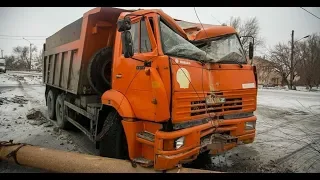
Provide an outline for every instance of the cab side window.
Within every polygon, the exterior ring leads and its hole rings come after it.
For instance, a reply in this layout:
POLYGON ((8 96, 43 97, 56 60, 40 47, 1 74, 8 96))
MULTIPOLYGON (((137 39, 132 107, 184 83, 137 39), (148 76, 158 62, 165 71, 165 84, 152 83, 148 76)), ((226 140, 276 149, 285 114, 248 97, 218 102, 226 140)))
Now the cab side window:
POLYGON ((147 27, 146 29, 146 24, 145 20, 143 20, 140 22, 141 27, 140 38, 141 36, 140 41, 140 52, 143 53, 150 52, 152 51, 151 46, 150 40, 148 34, 147 27))
POLYGON ((139 51, 139 26, 140 22, 138 22, 136 23, 131 25, 131 29, 130 30, 133 42, 133 45, 134 53, 138 53, 139 51))
MULTIPOLYGON (((151 44, 146 26, 146 24, 145 20, 141 20, 141 21, 135 23, 131 25, 131 27, 130 31, 132 36, 134 53, 142 53, 151 52, 152 50, 151 44)), ((122 55, 124 53, 123 49, 122 51, 122 55)))

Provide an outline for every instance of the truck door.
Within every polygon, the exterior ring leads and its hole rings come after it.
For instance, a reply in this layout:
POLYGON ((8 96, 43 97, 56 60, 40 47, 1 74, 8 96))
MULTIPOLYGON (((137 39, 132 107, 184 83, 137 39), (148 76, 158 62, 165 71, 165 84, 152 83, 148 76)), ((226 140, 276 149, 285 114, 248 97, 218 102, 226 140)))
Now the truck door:
MULTIPOLYGON (((138 119, 149 120, 153 121, 156 120, 156 114, 157 108, 155 105, 154 96, 154 92, 152 88, 152 77, 145 71, 149 68, 147 61, 155 61, 158 57, 158 52, 155 38, 154 34, 154 30, 150 23, 149 18, 145 16, 146 17, 139 17, 132 19, 131 31, 132 37, 134 44, 134 56, 131 58, 125 58, 123 54, 122 47, 120 44, 118 52, 118 57, 114 57, 113 71, 113 75, 112 88, 122 93, 128 100, 135 114, 138 119)), ((116 40, 121 41, 120 39, 121 33, 117 32, 117 36, 116 40)))

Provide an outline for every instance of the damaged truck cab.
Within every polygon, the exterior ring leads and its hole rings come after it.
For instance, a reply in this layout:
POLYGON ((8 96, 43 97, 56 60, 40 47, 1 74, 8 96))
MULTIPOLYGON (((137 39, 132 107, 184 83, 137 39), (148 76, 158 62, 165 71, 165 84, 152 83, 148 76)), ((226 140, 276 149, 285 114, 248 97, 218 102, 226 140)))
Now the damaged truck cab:
MULTIPOLYGON (((44 81, 46 85, 46 95, 49 117, 57 120, 58 126, 65 129, 75 126, 87 135, 92 141, 96 142, 100 150, 100 155, 113 158, 128 159, 147 167, 152 166, 157 170, 164 170, 171 169, 182 163, 194 161, 200 153, 216 153, 230 149, 242 141, 247 142, 252 142, 255 135, 255 124, 256 118, 253 114, 256 108, 256 83, 254 71, 251 65, 235 63, 216 63, 217 58, 223 59, 220 52, 224 50, 207 41, 190 41, 190 35, 172 18, 160 10, 142 10, 132 11, 114 8, 95 8, 87 13, 80 19, 47 39, 44 49, 44 81), (206 50, 211 47, 212 53, 206 50), (73 35, 67 38, 68 33, 73 35)), ((228 58, 236 57, 240 60, 245 55, 236 51, 228 58)), ((230 43, 237 43, 234 39, 236 35, 231 38, 230 43)), ((242 49, 241 43, 235 47, 242 49)))

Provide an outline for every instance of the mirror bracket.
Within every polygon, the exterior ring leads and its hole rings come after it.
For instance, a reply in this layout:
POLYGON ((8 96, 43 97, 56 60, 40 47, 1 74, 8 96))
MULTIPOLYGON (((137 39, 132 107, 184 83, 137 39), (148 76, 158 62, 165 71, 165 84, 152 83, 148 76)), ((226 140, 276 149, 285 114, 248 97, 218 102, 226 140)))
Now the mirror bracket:
POLYGON ((118 31, 121 32, 127 31, 131 29, 131 21, 130 17, 126 16, 122 19, 118 20, 117 24, 118 28, 118 31))

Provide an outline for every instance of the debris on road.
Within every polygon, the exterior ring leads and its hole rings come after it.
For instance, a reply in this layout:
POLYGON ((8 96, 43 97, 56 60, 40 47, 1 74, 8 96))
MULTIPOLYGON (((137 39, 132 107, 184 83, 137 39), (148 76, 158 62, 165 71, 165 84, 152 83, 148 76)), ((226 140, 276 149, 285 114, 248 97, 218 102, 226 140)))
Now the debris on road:
POLYGON ((0 97, 0 105, 7 104, 9 102, 11 102, 6 98, 8 97, 0 97))
POLYGON ((59 128, 58 127, 54 127, 53 130, 55 132, 59 132, 59 128))
POLYGON ((16 96, 14 97, 10 100, 10 101, 14 103, 23 104, 27 104, 28 100, 25 99, 24 96, 16 96))
POLYGON ((67 140, 69 138, 65 135, 60 135, 58 138, 58 139, 63 140, 67 140))
POLYGON ((32 109, 30 109, 26 116, 28 120, 35 120, 33 121, 28 121, 29 124, 34 125, 40 126, 41 125, 45 123, 48 123, 44 126, 46 127, 48 127, 52 126, 50 122, 48 122, 44 115, 43 115, 41 111, 37 110, 36 111, 33 107, 32 109))
POLYGON ((26 119, 33 120, 39 120, 39 119, 44 117, 42 113, 40 112, 42 111, 36 110, 33 108, 31 109, 30 109, 26 116, 28 118, 26 119))
POLYGON ((22 106, 19 107, 23 107, 23 105, 21 104, 27 104, 28 100, 27 100, 22 96, 14 96, 13 98, 9 99, 6 97, 0 97, 0 105, 6 104, 11 103, 9 102, 16 103, 22 105, 22 106))
POLYGON ((46 127, 52 127, 53 125, 53 124, 49 122, 50 123, 47 123, 43 126, 46 127))

